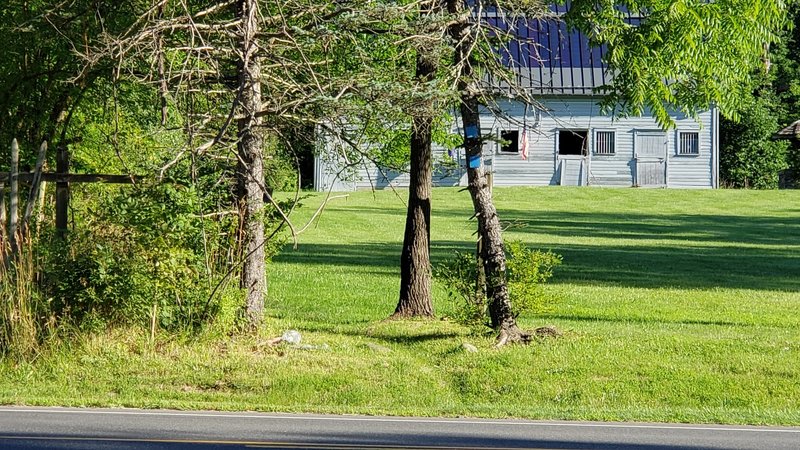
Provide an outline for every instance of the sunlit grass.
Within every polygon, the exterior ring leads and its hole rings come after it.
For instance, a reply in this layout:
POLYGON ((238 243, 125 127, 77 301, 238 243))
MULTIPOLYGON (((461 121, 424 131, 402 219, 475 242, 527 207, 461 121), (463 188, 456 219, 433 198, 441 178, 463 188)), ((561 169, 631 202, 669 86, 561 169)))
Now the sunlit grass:
MULTIPOLYGON (((113 330, 53 347, 36 361, 0 364, 0 403, 94 405, 280 411, 658 421, 800 424, 800 203, 800 191, 709 191, 561 188, 495 189, 496 202, 508 237, 564 255, 564 261, 545 290, 558 301, 553 311, 544 316, 520 318, 526 328, 552 323, 564 336, 529 346, 492 349, 492 335, 477 334, 448 320, 384 322, 394 309, 399 287, 399 260, 404 220, 403 194, 359 192, 330 202, 318 222, 300 236, 298 250, 288 248, 271 264, 267 323, 259 336, 177 338, 161 335, 151 343, 145 330, 113 330), (266 345, 266 339, 291 328, 300 330, 309 349, 266 345), (477 346, 478 354, 462 350, 464 341, 477 346)), ((438 188, 433 199, 432 257, 436 263, 454 251, 475 248, 468 193, 438 188)), ((435 308, 440 318, 450 315, 454 308, 439 285, 435 287, 435 308)), ((298 225, 311 216, 323 197, 313 193, 294 219, 298 225)))

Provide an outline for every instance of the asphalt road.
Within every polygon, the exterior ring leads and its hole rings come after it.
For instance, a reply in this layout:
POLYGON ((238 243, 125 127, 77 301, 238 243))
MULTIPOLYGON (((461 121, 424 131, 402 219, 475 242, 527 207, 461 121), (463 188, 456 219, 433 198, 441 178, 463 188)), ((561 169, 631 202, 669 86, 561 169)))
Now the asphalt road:
POLYGON ((651 450, 721 449, 800 449, 800 428, 622 423, 523 421, 513 420, 443 419, 204 412, 118 409, 81 409, 9 407, 0 409, 0 450, 46 449, 51 450, 101 450, 111 449, 134 450, 194 450, 264 448, 297 449, 485 449, 548 449, 651 450))

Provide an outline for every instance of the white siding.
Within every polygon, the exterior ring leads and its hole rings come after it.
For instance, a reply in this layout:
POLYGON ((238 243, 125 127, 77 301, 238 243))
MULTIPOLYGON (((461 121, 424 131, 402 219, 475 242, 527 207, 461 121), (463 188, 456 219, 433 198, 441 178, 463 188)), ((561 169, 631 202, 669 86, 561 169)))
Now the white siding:
POLYGON ((668 186, 686 188, 709 188, 714 187, 713 172, 714 174, 714 157, 719 153, 714 151, 714 129, 712 125, 713 111, 705 111, 700 115, 702 128, 697 124, 687 124, 682 128, 669 131, 670 143, 668 150, 668 186), (681 131, 697 132, 699 136, 699 155, 678 155, 678 134, 681 131))
MULTIPOLYGON (((588 130, 589 154, 584 165, 583 183, 596 186, 634 186, 636 165, 634 145, 636 131, 652 131, 661 129, 652 117, 615 118, 601 114, 594 98, 552 97, 541 100, 546 111, 536 113, 529 111, 525 120, 525 107, 520 102, 504 101, 498 105, 509 119, 499 119, 487 113, 481 115, 481 133, 497 135, 501 130, 522 130, 522 123, 528 123, 528 157, 526 161, 518 154, 499 154, 498 145, 489 142, 484 148, 484 167, 494 172, 494 185, 499 186, 555 185, 561 183, 560 160, 558 153, 558 133, 562 129, 588 130), (598 130, 615 132, 615 155, 594 155, 594 132, 598 130)), ((676 129, 667 131, 667 187, 690 188, 710 188, 715 186, 714 176, 717 153, 714 147, 715 132, 712 111, 699 113, 699 121, 676 114, 676 129), (677 155, 677 131, 695 131, 699 133, 699 155, 677 155)), ((342 188, 366 189, 371 187, 384 188, 390 186, 403 187, 408 185, 408 174, 387 173, 385 177, 372 166, 360 166, 355 183, 340 183, 342 188)), ((463 170, 458 170, 453 173, 434 175, 434 184, 446 186, 467 184, 463 170)), ((433 153, 440 156, 446 151, 438 147, 433 153)), ((463 149, 457 159, 463 166, 463 149)))

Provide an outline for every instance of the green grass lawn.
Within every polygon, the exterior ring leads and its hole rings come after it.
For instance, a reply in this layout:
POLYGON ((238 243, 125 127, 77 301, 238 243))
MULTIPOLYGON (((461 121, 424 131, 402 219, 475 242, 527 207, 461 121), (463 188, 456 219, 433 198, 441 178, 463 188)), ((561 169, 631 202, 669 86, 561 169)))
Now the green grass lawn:
MULTIPOLYGON (((544 290, 558 302, 547 315, 520 318, 524 328, 555 324, 564 336, 532 345, 492 349, 492 335, 476 334, 445 319, 426 322, 383 322, 393 312, 399 288, 399 259, 404 221, 404 191, 359 192, 329 202, 322 217, 301 235, 297 251, 288 246, 271 264, 267 323, 261 336, 184 340, 163 336, 149 344, 145 332, 113 331, 67 344, 31 363, 0 365, 0 403, 124 406, 355 413, 648 421, 673 421, 800 425, 800 191, 710 191, 567 188, 495 189, 495 198, 507 237, 562 254, 565 260, 544 290), (264 339, 290 328, 299 329, 312 349, 267 346, 264 339), (478 354, 462 351, 464 341, 478 346, 478 354)), ((436 189, 433 200, 432 256, 435 264, 457 251, 475 248, 469 194, 452 189, 436 189)), ((311 216, 324 195, 312 193, 294 218, 298 226, 311 216)), ((441 286, 435 285, 435 307, 440 318, 454 311, 441 286)))

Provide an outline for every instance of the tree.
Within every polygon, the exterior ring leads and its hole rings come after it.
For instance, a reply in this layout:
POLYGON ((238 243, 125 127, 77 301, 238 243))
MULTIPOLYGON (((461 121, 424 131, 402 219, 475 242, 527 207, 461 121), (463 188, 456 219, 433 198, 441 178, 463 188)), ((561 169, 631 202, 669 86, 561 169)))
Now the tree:
MULTIPOLYGON (((135 82, 157 86, 162 96, 162 118, 165 103, 179 112, 186 143, 160 171, 162 175, 182 159, 226 161, 221 174, 235 173, 235 184, 232 197, 240 213, 241 286, 247 291, 243 310, 251 326, 257 326, 262 316, 266 287, 264 263, 264 207, 267 202, 295 237, 295 230, 281 206, 271 198, 263 163, 271 146, 266 145, 298 131, 320 128, 358 149, 357 135, 400 111, 406 111, 428 93, 408 90, 401 76, 388 71, 382 62, 388 57, 404 60, 402 52, 385 51, 385 44, 372 48, 375 43, 397 35, 393 30, 408 25, 404 19, 416 4, 356 0, 340 2, 321 2, 314 0, 294 0, 282 2, 239 0, 232 3, 174 2, 154 0, 138 15, 139 19, 126 32, 113 36, 88 59, 92 62, 103 60, 121 61, 117 72, 135 82)), ((406 32, 406 41, 428 40, 406 32)))
POLYGON ((766 189, 774 189, 778 187, 780 172, 788 167, 788 142, 772 140, 773 134, 780 129, 777 114, 777 99, 764 89, 763 95, 750 97, 740 110, 740 121, 725 120, 720 123, 720 174, 723 184, 728 187, 766 189))
MULTIPOLYGON (((764 48, 776 39, 778 30, 784 25, 785 5, 781 0, 721 0, 714 2, 674 0, 616 1, 573 0, 566 18, 568 24, 586 34, 594 45, 607 47, 606 65, 615 75, 601 104, 606 110, 621 115, 652 113, 662 127, 672 126, 670 112, 676 110, 694 116, 698 110, 715 103, 725 113, 735 117, 752 68, 760 64, 764 48), (644 19, 638 24, 628 23, 629 11, 642 12, 644 19)), ((459 19, 450 32, 455 51, 454 65, 459 73, 460 107, 470 192, 477 219, 492 327, 498 332, 498 346, 510 342, 527 342, 531 335, 519 329, 511 311, 505 274, 505 258, 498 215, 479 162, 483 140, 479 124, 479 106, 488 97, 480 82, 486 71, 486 61, 497 61, 500 57, 496 51, 494 58, 478 57, 475 51, 491 45, 480 32, 483 7, 500 8, 507 5, 495 2, 448 0, 448 11, 459 19)))
POLYGON ((109 36, 106 46, 96 48, 87 57, 90 67, 100 61, 120 61, 117 70, 118 78, 158 86, 161 97, 161 116, 164 123, 170 106, 177 111, 185 136, 185 145, 160 171, 163 176, 184 157, 227 161, 233 167, 232 199, 239 212, 240 283, 246 294, 242 310, 250 327, 257 327, 262 319, 266 292, 265 243, 265 200, 281 211, 280 206, 272 200, 264 175, 265 135, 280 128, 279 120, 284 109, 299 99, 306 99, 309 93, 298 89, 297 79, 309 67, 296 57, 296 52, 313 51, 308 41, 291 35, 292 26, 308 23, 320 11, 307 8, 314 5, 303 1, 289 2, 285 5, 264 9, 257 0, 237 0, 232 3, 202 4, 198 2, 179 3, 159 0, 144 5, 137 21, 123 33, 109 36), (265 72, 260 62, 266 56, 291 64, 276 64, 271 72, 265 72))
POLYGON ((788 183, 792 182, 791 173, 800 173, 800 162, 796 149, 791 149, 787 141, 777 141, 772 138, 775 132, 789 125, 800 117, 800 66, 795 48, 798 41, 799 25, 798 3, 789 3, 789 21, 795 25, 781 33, 781 40, 770 45, 762 66, 753 71, 749 92, 743 96, 739 121, 722 119, 720 129, 721 152, 720 161, 720 172, 724 185, 731 187, 769 189, 778 188, 780 175, 789 167, 789 176, 784 179, 788 183))
POLYGON ((115 32, 130 25, 133 15, 132 2, 110 2, 102 3, 81 0, 58 6, 48 1, 32 1, 10 0, 0 7, 0 45, 5 51, 0 72, 0 118, 0 141, 10 143, 13 138, 19 139, 24 147, 37 148, 42 141, 48 141, 52 149, 67 146, 68 131, 73 114, 97 80, 110 78, 109 66, 95 65, 92 70, 85 70, 84 61, 79 54, 83 46, 96 44, 104 31, 115 32))
MULTIPOLYGON (((435 99, 431 98, 423 102, 412 114, 412 124, 410 140, 410 178, 406 221, 400 265, 401 273, 399 300, 393 317, 429 317, 433 315, 431 291, 430 244, 431 197, 432 184, 432 130, 437 112, 435 99)), ((428 84, 436 77, 438 66, 438 55, 427 46, 417 48, 415 75, 417 83, 428 84)), ((441 13, 441 2, 437 0, 423 1, 419 7, 421 17, 441 13)))
POLYGON ((240 23, 240 56, 238 74, 239 83, 237 96, 241 107, 237 124, 238 129, 237 150, 238 163, 236 172, 238 189, 237 198, 241 221, 242 248, 245 253, 241 277, 241 286, 246 289, 245 310, 248 322, 252 327, 260 324, 263 316, 264 298, 266 294, 265 239, 263 218, 264 200, 269 194, 265 191, 263 170, 264 164, 263 140, 260 132, 261 120, 258 114, 262 111, 261 88, 261 66, 258 53, 259 47, 259 9, 256 0, 238 0, 236 7, 236 18, 240 23))

